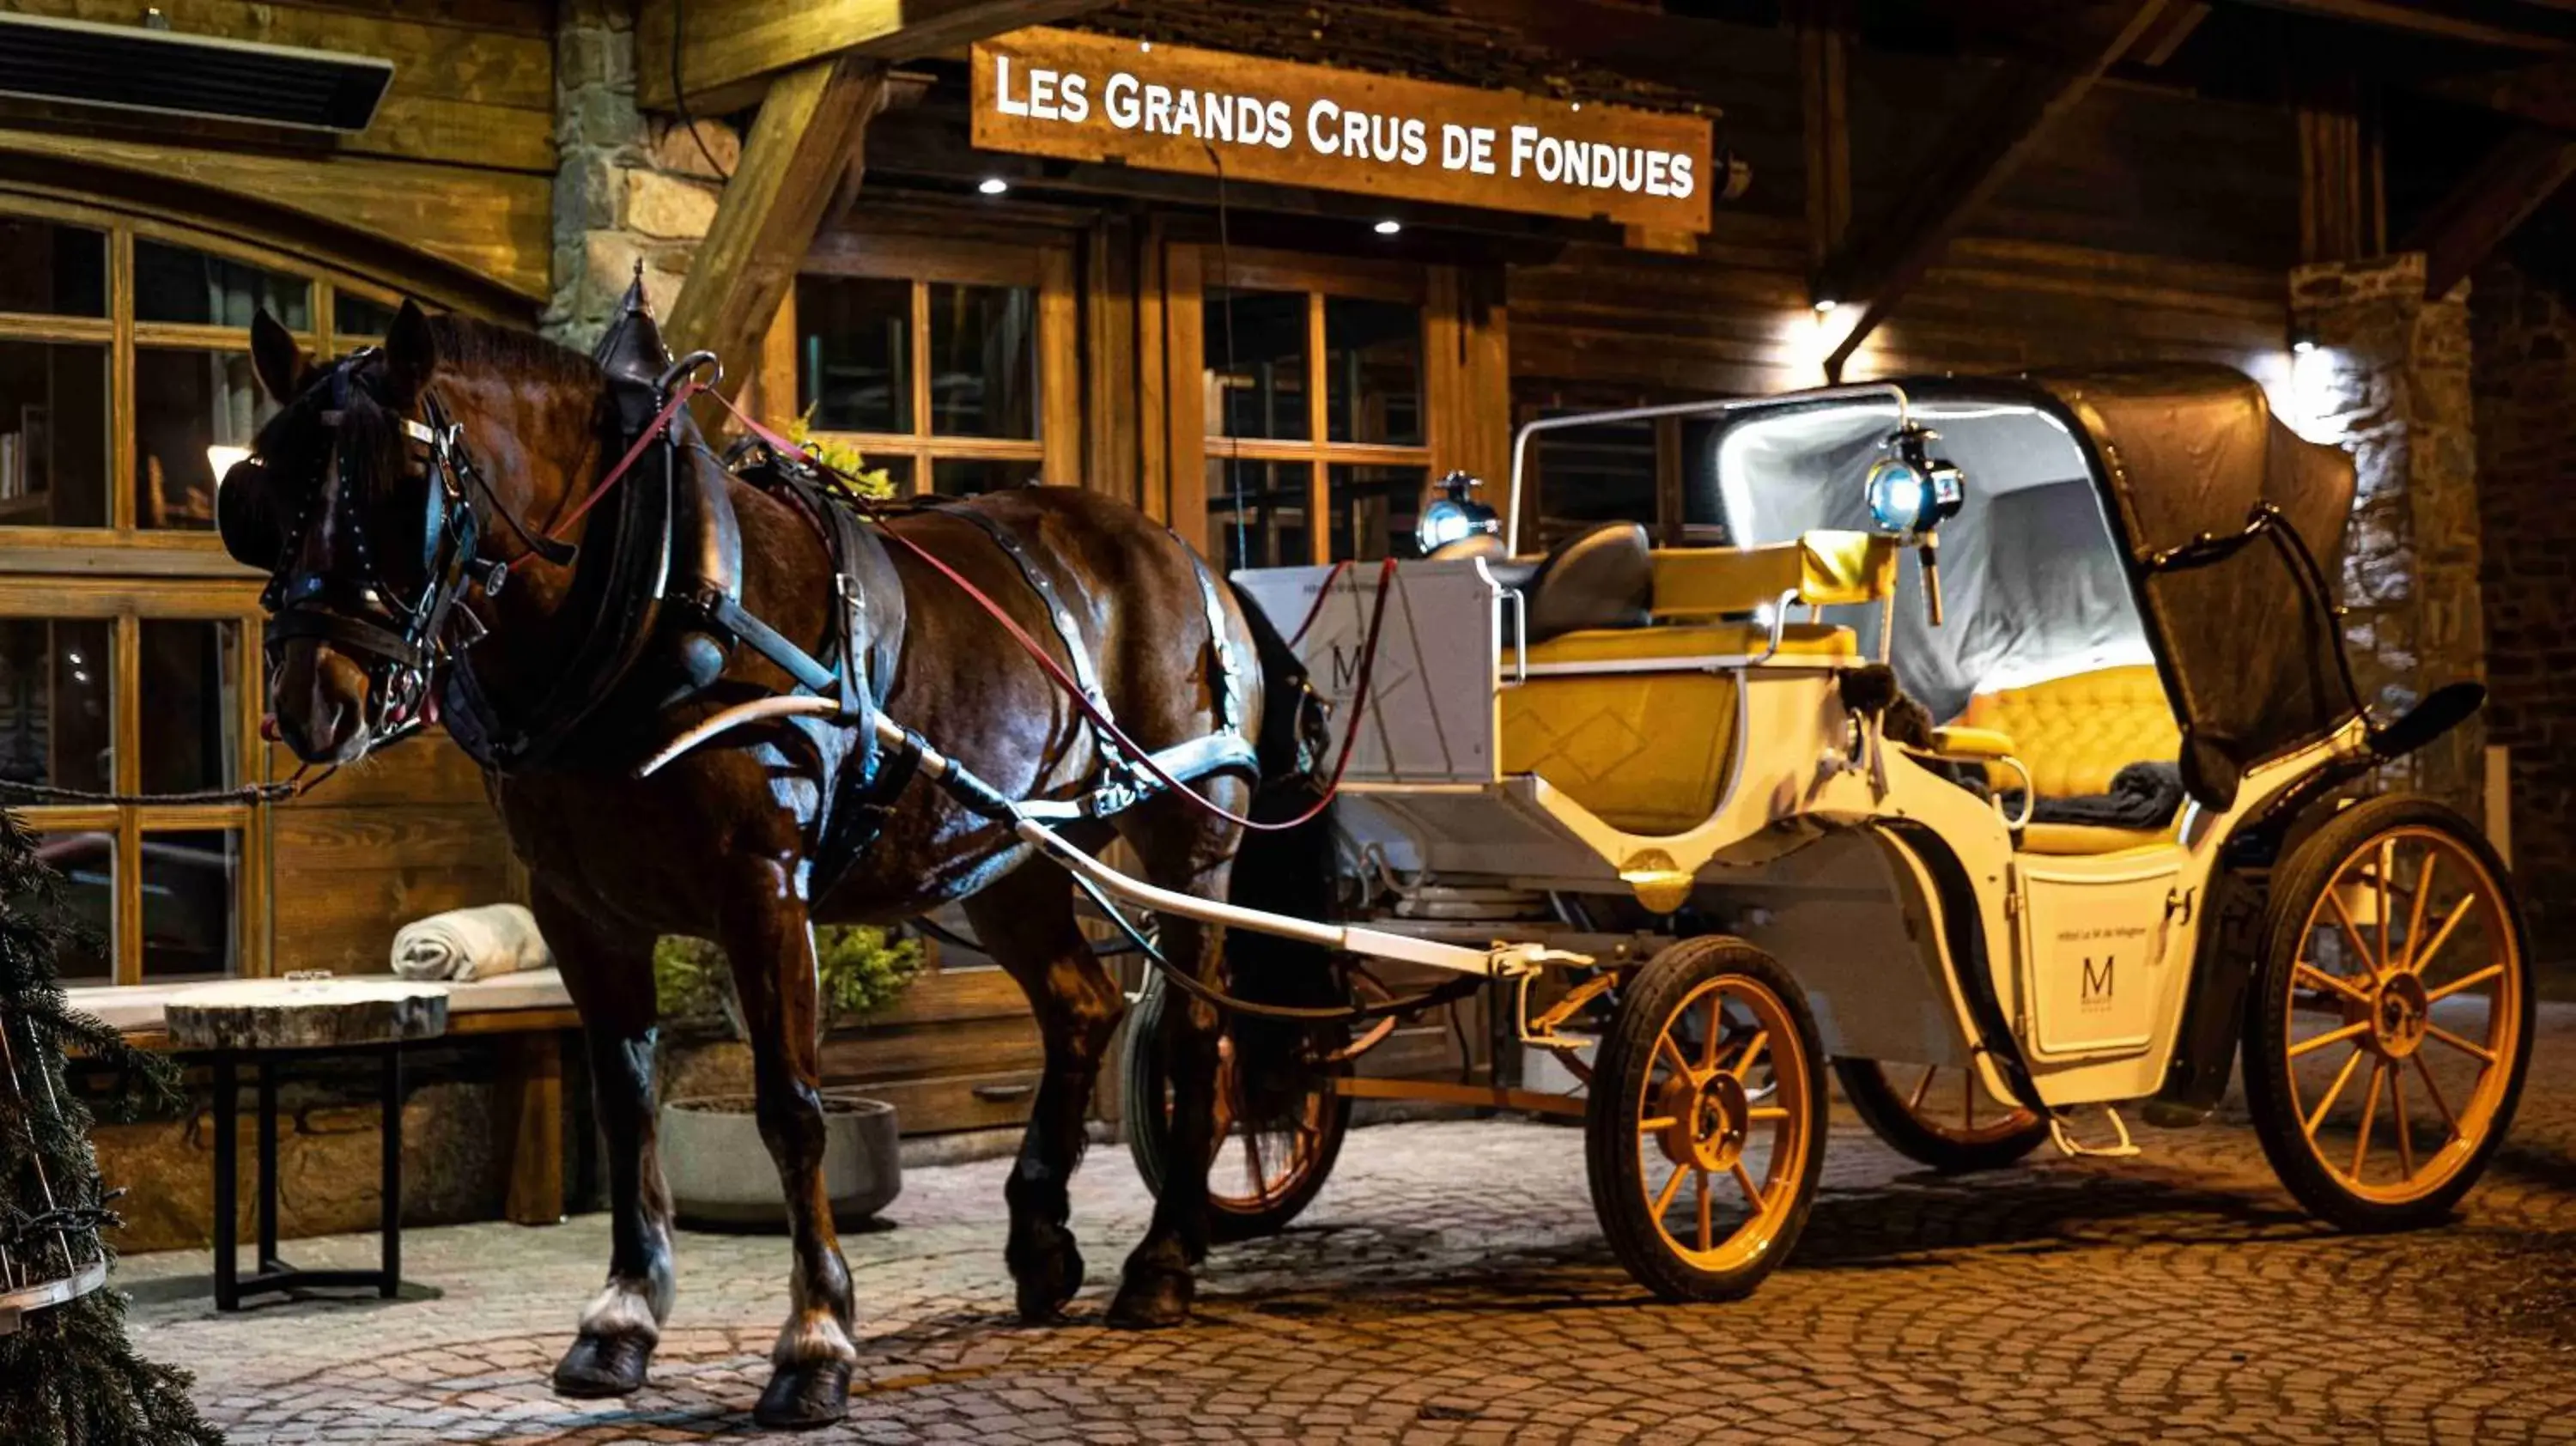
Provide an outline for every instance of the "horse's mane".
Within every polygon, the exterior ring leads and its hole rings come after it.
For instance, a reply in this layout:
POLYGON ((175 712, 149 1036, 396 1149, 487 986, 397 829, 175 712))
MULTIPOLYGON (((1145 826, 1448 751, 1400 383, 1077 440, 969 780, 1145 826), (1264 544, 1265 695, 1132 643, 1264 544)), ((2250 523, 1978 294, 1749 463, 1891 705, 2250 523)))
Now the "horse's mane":
POLYGON ((594 388, 601 381, 602 371, 589 355, 558 344, 536 333, 450 312, 431 316, 430 325, 442 369, 480 367, 520 374, 530 379, 594 388))

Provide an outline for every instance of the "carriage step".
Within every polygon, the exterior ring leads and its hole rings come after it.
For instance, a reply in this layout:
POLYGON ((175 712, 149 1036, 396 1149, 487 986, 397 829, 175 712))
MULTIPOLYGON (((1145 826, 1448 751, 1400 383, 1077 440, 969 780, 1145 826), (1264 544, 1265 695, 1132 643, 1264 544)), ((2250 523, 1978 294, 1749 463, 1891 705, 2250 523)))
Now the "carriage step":
POLYGON ((2052 1113, 2049 1122, 2051 1138, 2061 1152, 2070 1157, 2122 1158, 2140 1154, 2139 1147, 2134 1144, 2124 1120, 2115 1108, 2105 1105, 2100 1107, 2117 1137, 2117 1144, 2091 1145, 2078 1140, 2072 1133, 2069 1116, 2063 1113, 2052 1113))

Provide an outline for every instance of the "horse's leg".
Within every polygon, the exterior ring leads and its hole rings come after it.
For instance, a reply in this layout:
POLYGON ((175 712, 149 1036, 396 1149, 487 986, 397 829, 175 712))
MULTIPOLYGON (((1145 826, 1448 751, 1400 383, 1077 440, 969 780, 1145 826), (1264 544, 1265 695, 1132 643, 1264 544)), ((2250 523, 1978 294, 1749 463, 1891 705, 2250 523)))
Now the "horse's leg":
MULTIPOLYGON (((1212 1006, 1175 993, 1161 1014, 1161 1048, 1173 1087, 1170 1161, 1147 1234, 1128 1258, 1106 1319, 1114 1326, 1155 1329, 1185 1323, 1194 1297, 1193 1267, 1205 1257, 1209 1239, 1206 1175, 1215 1153, 1213 1104, 1218 1073, 1221 1020, 1212 1006)), ((1220 901, 1227 893, 1236 833, 1168 797, 1141 807, 1121 822, 1121 832, 1134 847, 1150 880, 1161 886, 1220 901)), ((1159 943, 1165 959, 1203 981, 1219 979, 1224 930, 1175 916, 1161 915, 1159 943)), ((1220 780, 1214 796, 1239 811, 1246 801, 1220 780)))
POLYGON ((1011 1216, 1006 1261, 1016 1284, 1021 1318, 1032 1323, 1053 1318, 1083 1284, 1084 1263, 1069 1228, 1068 1184, 1084 1150, 1086 1114, 1105 1048, 1125 1005, 1119 990, 1075 924, 1069 876, 1057 865, 1034 860, 976 896, 965 906, 979 941, 1024 989, 1040 1026, 1046 1060, 1021 1150, 1004 1192, 1011 1216))
POLYGON ((655 1049, 657 1009, 650 965, 651 939, 601 926, 582 912, 556 901, 540 886, 532 907, 582 1018, 597 1116, 604 1136, 610 1187, 612 1252, 607 1284, 583 1311, 576 1340, 554 1369, 553 1386, 566 1396, 591 1397, 624 1395, 641 1387, 675 1291, 670 1231, 671 1205, 655 1154, 655 1049))
POLYGON ((803 1427, 843 1418, 854 1364, 852 1283, 838 1244, 824 1181, 825 1118, 819 1087, 818 995, 815 945, 809 913, 786 863, 759 859, 747 875, 727 880, 720 929, 753 1052, 758 1122, 784 1187, 793 1247, 790 1312, 773 1348, 773 1374, 755 1409, 755 1421, 768 1427, 803 1427))

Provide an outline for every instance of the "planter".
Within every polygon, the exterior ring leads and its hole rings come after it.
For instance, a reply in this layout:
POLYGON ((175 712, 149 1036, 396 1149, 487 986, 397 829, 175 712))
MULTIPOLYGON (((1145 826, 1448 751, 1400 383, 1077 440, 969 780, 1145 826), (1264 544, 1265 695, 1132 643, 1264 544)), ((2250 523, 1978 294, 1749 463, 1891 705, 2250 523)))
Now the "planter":
MULTIPOLYGON (((719 1095, 671 1100, 660 1111, 658 1151, 678 1219, 685 1225, 719 1229, 774 1229, 786 1226, 786 1206, 775 1165, 761 1136, 751 1095, 719 1095)), ((901 1180, 895 1107, 888 1103, 826 1089, 823 1093, 826 1141, 822 1173, 837 1227, 850 1229, 875 1215, 900 1194, 901 1180)))

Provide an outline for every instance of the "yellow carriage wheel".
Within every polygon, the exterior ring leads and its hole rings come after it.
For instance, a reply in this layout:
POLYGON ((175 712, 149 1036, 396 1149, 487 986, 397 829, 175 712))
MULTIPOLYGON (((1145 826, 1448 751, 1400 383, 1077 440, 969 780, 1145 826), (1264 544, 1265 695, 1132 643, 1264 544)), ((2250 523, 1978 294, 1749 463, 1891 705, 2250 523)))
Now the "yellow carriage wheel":
POLYGON ((2511 1120, 2528 1066, 2534 1007, 2525 929, 2500 860, 2466 819, 2430 799, 2387 796, 2346 809, 2296 848, 2275 876, 2246 1040, 2245 1077, 2249 1108, 2267 1154, 2286 1186, 2312 1213, 2348 1230, 2400 1230, 2439 1221, 2478 1177, 2511 1120))
POLYGON ((1821 1169, 1826 1118, 1823 1050, 1804 995, 1779 963, 1740 939, 1712 937, 1682 941, 1662 951, 1629 982, 1595 1065, 1587 1124, 1587 1161, 1594 1206, 1614 1253, 1639 1281, 1667 1300, 1736 1299, 1752 1290, 1786 1256, 1806 1222, 1821 1169))
POLYGON ((1862 1059, 1835 1059, 1833 1066, 1846 1098, 1881 1140, 1907 1157, 1944 1174, 2001 1168, 2019 1161, 2050 1136, 2048 1121, 2026 1106, 2005 1103, 1988 1092, 1972 1068, 1885 1063, 1862 1059))

